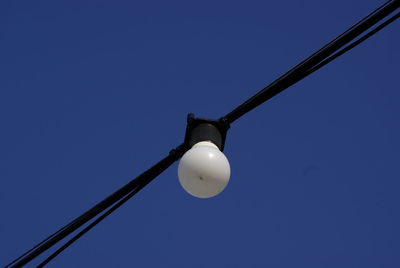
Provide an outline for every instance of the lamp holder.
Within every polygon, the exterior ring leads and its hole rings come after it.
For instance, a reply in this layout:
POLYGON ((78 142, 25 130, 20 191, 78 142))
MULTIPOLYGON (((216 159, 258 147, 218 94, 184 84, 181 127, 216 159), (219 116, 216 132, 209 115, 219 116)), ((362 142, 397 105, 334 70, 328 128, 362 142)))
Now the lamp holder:
POLYGON ((222 152, 225 144, 226 134, 230 126, 226 119, 222 118, 218 120, 207 119, 201 118, 195 118, 194 113, 189 113, 187 117, 187 124, 184 143, 187 149, 190 149, 194 145, 199 142, 204 141, 210 141, 216 145, 222 152))

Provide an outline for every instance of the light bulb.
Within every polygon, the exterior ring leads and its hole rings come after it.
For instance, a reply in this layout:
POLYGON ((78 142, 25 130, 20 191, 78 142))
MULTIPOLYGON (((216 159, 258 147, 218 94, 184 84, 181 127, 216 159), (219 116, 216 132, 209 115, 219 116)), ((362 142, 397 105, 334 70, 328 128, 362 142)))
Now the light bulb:
POLYGON ((184 154, 179 163, 178 170, 178 175, 180 183, 185 190, 190 194, 196 197, 203 198, 207 198, 215 196, 222 192, 229 182, 230 174, 230 164, 225 156, 214 143, 207 141, 203 141, 197 143, 189 150, 184 154))

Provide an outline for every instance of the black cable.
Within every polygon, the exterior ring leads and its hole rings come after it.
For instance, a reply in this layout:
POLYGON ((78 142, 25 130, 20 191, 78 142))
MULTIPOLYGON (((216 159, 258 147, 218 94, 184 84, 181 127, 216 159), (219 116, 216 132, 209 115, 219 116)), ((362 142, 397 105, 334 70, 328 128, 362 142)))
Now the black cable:
POLYGON ((252 110, 264 102, 278 94, 288 87, 301 79, 305 72, 306 72, 341 48, 384 18, 400 6, 400 0, 393 0, 387 2, 383 5, 371 13, 366 17, 354 25, 349 29, 337 37, 322 48, 280 77, 239 106, 221 118, 226 120, 230 124, 248 112, 252 110))
POLYGON ((73 237, 69 240, 41 263, 36 267, 39 268, 43 267, 56 257, 73 243, 90 230, 103 220, 122 205, 126 202, 148 184, 151 180, 147 180, 138 185, 136 189, 135 189, 117 203, 94 221, 73 237))
POLYGON ((309 75, 332 61, 350 50, 369 38, 393 22, 400 17, 400 12, 399 12, 369 32, 360 38, 328 58, 316 65, 310 69, 305 73, 304 77, 309 75))
MULTIPOLYGON (((26 256, 37 248, 44 243, 60 233, 64 230, 68 228, 78 222, 86 218, 91 212, 94 207, 93 207, 87 211, 64 226, 37 244, 20 256, 9 263, 5 268, 11 267, 11 265, 15 263, 19 260, 26 256)), ((131 184, 131 187, 135 187, 135 185, 133 182, 134 180, 137 184, 137 181, 134 179, 131 184)))
POLYGON ((58 234, 59 233, 63 230, 69 225, 71 224, 70 222, 68 225, 64 226, 54 233, 50 235, 46 238, 34 246, 29 250, 27 251, 23 254, 17 258, 11 261, 5 268, 11 267, 12 264, 16 263, 16 262, 24 257, 30 253, 41 245, 43 244, 51 238, 58 234))
MULTIPOLYGON (((41 248, 41 245, 46 244, 50 240, 54 237, 58 237, 59 235, 63 236, 63 231, 66 230, 75 229, 75 230, 81 226, 80 222, 84 222, 83 224, 88 221, 103 210, 98 210, 98 205, 103 202, 107 200, 111 195, 105 199, 101 202, 90 209, 64 226, 54 233, 39 243, 23 254, 8 264, 5 268, 12 267, 20 267, 21 263, 24 264, 24 261, 19 261, 30 255, 31 257, 31 253, 35 255, 33 258, 37 256, 37 248, 41 248), (79 225, 78 227, 75 226, 79 225)), ((130 187, 136 187, 138 182, 136 177, 135 179, 128 183, 130 187)))
POLYGON ((155 178, 171 165, 182 156, 185 151, 185 146, 182 144, 172 151, 163 159, 137 177, 94 206, 86 212, 61 229, 61 231, 51 236, 51 238, 36 248, 28 251, 28 254, 23 254, 21 258, 18 258, 18 261, 10 263, 5 267, 21 267, 67 236, 92 219, 97 215, 124 197, 137 187, 139 183, 150 181, 155 178))
POLYGON ((291 80, 286 81, 286 83, 282 83, 280 87, 280 92, 286 89, 296 83, 300 81, 304 78, 321 68, 335 59, 344 54, 378 32, 400 17, 400 13, 398 13, 393 16, 366 34, 350 44, 329 57, 307 70, 301 75, 299 75, 295 77, 291 80))

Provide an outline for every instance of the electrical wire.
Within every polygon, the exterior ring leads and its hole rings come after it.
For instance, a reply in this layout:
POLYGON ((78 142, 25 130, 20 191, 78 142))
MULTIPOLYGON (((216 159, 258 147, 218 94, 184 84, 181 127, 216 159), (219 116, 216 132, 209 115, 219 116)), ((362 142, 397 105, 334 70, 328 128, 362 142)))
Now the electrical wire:
MULTIPOLYGON (((58 234, 62 233, 63 230, 68 229, 78 223, 85 220, 88 217, 90 217, 95 209, 96 205, 84 213, 67 224, 37 244, 20 256, 8 264, 5 268, 11 267, 11 265, 15 263, 21 259, 26 256, 40 246, 48 241, 53 237, 57 236, 58 234)), ((133 188, 137 186, 138 180, 137 181, 136 178, 129 183, 129 188, 133 188)), ((107 198, 103 201, 104 202, 107 198)))
POLYGON ((53 235, 49 236, 50 238, 43 243, 39 243, 39 246, 33 248, 26 252, 14 262, 10 263, 5 267, 10 267, 14 268, 21 267, 48 249, 73 232, 83 225, 108 208, 129 194, 137 187, 146 183, 146 184, 155 178, 171 165, 182 156, 187 147, 183 144, 170 151, 169 155, 164 158, 137 177, 116 191, 68 224, 53 235))
POLYGON ((5 268, 11 267, 11 265, 12 265, 30 253, 41 245, 43 244, 50 239, 59 233, 63 230, 69 225, 72 223, 72 222, 65 226, 64 226, 57 231, 46 238, 34 246, 29 250, 27 251, 23 254, 17 258, 11 261, 5 268))
MULTIPOLYGON (((56 243, 94 217, 101 212, 104 204, 109 203, 109 199, 110 200, 115 198, 109 198, 116 194, 114 193, 108 197, 72 221, 48 237, 36 245, 19 257, 8 264, 5 268, 12 267, 20 267, 31 260, 56 243)), ((129 185, 130 186, 126 188, 132 188, 136 187, 138 182, 137 178, 128 183, 125 187, 129 185)))
POLYGON ((220 119, 225 119, 228 123, 232 123, 242 116, 255 108, 261 104, 275 96, 291 85, 305 77, 305 73, 319 63, 337 51, 348 43, 373 26, 395 10, 400 6, 400 0, 392 0, 387 2, 375 10, 366 17, 352 26, 348 30, 341 34, 319 50, 270 84, 220 119))
POLYGON ((39 268, 43 267, 56 257, 78 239, 94 227, 126 202, 142 189, 152 180, 147 180, 138 185, 136 189, 135 189, 127 195, 112 207, 90 224, 64 244, 37 266, 37 268, 39 268))
POLYGON ((303 72, 303 74, 295 76, 289 80, 289 79, 281 83, 279 88, 280 92, 275 92, 271 91, 271 94, 276 93, 273 95, 269 95, 269 98, 264 101, 269 99, 303 79, 304 78, 331 62, 335 59, 349 51, 369 38, 393 22, 400 17, 400 13, 398 13, 393 16, 382 23, 378 26, 355 41, 338 51, 334 54, 328 57, 324 60, 315 65, 311 68, 303 72))
POLYGON ((332 61, 350 50, 363 42, 393 22, 400 17, 400 12, 399 12, 393 16, 363 36, 344 48, 328 58, 306 71, 304 77, 314 72, 332 61))
MULTIPOLYGON (((353 48, 395 20, 399 17, 399 12, 394 16, 383 23, 346 47, 341 49, 343 47, 361 34, 366 31, 398 8, 400 4, 400 0, 393 0, 387 2, 322 48, 280 77, 222 118, 230 124, 245 114, 279 93, 353 48)), ((38 267, 42 267, 49 262, 83 235, 127 201, 177 160, 180 158, 187 149, 187 145, 183 144, 171 151, 169 155, 134 179, 94 206, 86 212, 39 243, 6 266, 7 267, 21 267, 45 251, 104 211, 108 210, 72 238, 41 263, 38 267)))

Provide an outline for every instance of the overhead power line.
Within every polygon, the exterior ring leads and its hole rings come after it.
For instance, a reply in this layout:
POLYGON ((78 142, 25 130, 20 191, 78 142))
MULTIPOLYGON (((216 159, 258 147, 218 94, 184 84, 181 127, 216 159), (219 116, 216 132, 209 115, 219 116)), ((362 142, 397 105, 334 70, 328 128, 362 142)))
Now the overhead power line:
MULTIPOLYGON (((232 111, 219 119, 230 124, 245 114, 322 67, 361 43, 400 17, 400 13, 396 14, 371 30, 363 36, 360 35, 375 25, 394 11, 400 6, 400 0, 393 0, 387 2, 330 42, 325 46, 300 63, 232 111), (350 42, 358 37, 357 41, 350 42)), ((164 158, 156 164, 81 215, 39 243, 19 257, 11 262, 5 267, 21 267, 29 262, 88 222, 94 220, 92 222, 52 254, 38 266, 41 267, 48 263, 69 246, 96 225, 127 201, 181 157, 189 148, 188 144, 183 143, 173 150, 164 158), (93 220, 97 215, 97 219, 93 220)))

